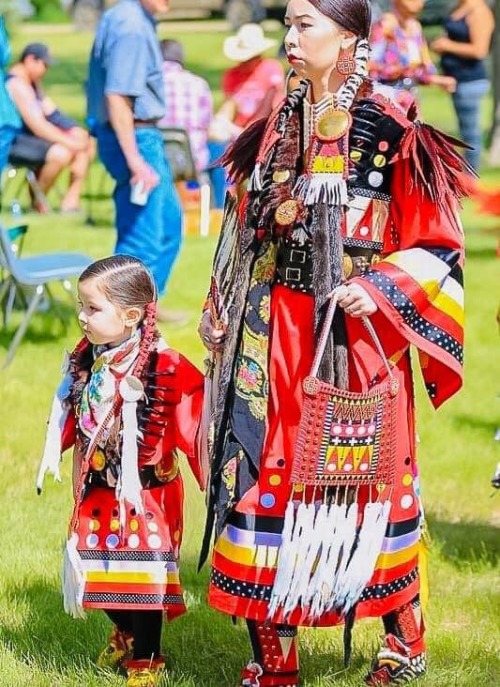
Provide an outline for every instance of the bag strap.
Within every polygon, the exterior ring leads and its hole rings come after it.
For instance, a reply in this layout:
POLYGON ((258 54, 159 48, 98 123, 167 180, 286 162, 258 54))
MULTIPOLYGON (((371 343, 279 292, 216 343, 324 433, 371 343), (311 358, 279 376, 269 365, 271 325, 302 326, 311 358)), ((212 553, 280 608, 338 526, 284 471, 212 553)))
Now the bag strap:
MULTIPOLYGON (((318 344, 310 373, 310 377, 316 377, 322 360, 324 355, 328 337, 332 324, 338 301, 338 294, 335 290, 331 297, 320 335, 318 344)), ((393 379, 393 374, 392 369, 381 343, 371 322, 367 316, 363 316, 361 319, 371 338, 382 360, 390 378, 393 379)))

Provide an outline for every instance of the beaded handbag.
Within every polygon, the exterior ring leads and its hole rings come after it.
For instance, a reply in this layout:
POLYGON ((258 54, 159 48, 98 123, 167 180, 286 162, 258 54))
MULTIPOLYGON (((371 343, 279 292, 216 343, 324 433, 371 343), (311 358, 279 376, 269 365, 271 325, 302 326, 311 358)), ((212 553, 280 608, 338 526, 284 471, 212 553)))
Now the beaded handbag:
POLYGON ((388 374, 385 379, 362 393, 341 389, 318 378, 318 372, 337 305, 337 298, 333 295, 328 309, 310 374, 303 383, 305 397, 292 468, 292 483, 321 486, 392 485, 394 480, 394 462, 397 421, 397 399, 399 383, 392 370, 373 326, 366 316, 363 321, 377 350, 381 356, 388 374))

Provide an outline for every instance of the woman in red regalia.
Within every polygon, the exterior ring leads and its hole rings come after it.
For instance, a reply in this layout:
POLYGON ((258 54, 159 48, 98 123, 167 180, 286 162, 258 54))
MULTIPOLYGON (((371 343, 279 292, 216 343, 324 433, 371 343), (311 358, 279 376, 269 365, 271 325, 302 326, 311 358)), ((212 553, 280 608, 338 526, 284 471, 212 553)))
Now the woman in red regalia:
POLYGON ((447 137, 407 115, 395 103, 393 89, 373 84, 367 77, 370 6, 368 0, 288 0, 285 21, 288 27, 285 43, 288 60, 303 81, 267 120, 256 123, 238 139, 224 159, 235 182, 248 181, 247 191, 239 198, 228 197, 210 292, 200 326, 201 337, 212 354, 211 476, 208 521, 202 559, 206 556, 213 525, 216 533, 208 601, 215 609, 247 620, 254 658, 243 671, 239 685, 283 687, 299 684, 299 668, 296 638, 298 625, 325 626, 345 623, 346 661, 350 652, 350 631, 355 618, 382 617, 386 638, 365 681, 372 686, 410 681, 426 670, 424 627, 420 603, 419 550, 423 519, 418 487, 410 345, 418 349, 420 366, 431 401, 437 408, 460 388, 462 377, 462 283, 463 237, 457 213, 464 164, 447 137), (373 468, 370 462, 378 437, 376 423, 337 422, 328 441, 325 469, 338 478, 330 487, 312 486, 298 474, 307 457, 295 448, 306 394, 302 385, 310 370, 325 314, 333 296, 338 304, 318 376, 342 389, 364 392, 386 377, 385 365, 363 322, 369 316, 393 375, 399 383, 397 425, 390 435, 392 480, 365 487, 357 478, 373 468), (338 518, 327 526, 321 518, 338 518))

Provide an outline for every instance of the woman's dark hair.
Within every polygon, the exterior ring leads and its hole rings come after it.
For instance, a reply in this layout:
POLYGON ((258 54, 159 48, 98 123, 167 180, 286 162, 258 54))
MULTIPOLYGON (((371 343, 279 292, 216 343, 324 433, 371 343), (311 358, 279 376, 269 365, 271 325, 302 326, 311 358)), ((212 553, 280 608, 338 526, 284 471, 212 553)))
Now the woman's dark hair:
POLYGON ((108 300, 123 308, 134 307, 144 308, 150 303, 156 300, 156 288, 151 274, 143 262, 136 258, 126 255, 115 255, 98 260, 85 269, 79 277, 79 283, 91 279, 98 279, 100 288, 108 300))
POLYGON ((356 35, 358 37, 368 39, 370 33, 371 21, 371 5, 369 0, 308 0, 319 12, 333 20, 340 26, 356 35))

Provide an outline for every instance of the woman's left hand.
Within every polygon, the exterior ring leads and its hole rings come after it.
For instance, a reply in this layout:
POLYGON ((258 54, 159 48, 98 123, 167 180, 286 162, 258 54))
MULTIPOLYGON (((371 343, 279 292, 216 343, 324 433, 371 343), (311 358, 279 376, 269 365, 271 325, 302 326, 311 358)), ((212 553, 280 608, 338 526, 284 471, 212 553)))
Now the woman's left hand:
POLYGON ((352 317, 358 318, 374 314, 378 310, 378 306, 364 288, 357 283, 353 282, 342 286, 336 289, 338 300, 338 305, 344 309, 346 313, 352 317))

